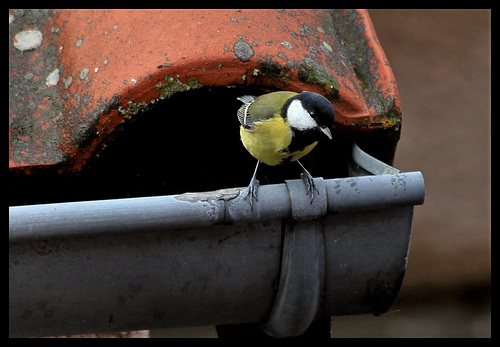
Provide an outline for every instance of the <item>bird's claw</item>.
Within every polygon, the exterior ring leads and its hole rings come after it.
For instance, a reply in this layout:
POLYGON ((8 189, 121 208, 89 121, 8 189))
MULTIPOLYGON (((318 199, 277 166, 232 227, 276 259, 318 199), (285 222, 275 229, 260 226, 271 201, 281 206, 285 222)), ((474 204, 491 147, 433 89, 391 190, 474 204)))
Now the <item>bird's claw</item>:
POLYGON ((311 194, 311 200, 310 202, 312 205, 315 195, 314 191, 316 191, 318 195, 319 193, 320 195, 319 191, 316 186, 313 178, 308 171, 304 169, 300 176, 304 183, 306 187, 307 194, 311 194))
POLYGON ((246 194, 245 192, 244 200, 250 199, 249 204, 250 202, 251 208, 253 211, 253 206, 254 198, 258 203, 257 194, 259 185, 259 181, 256 179, 252 179, 249 185, 245 190, 246 194))

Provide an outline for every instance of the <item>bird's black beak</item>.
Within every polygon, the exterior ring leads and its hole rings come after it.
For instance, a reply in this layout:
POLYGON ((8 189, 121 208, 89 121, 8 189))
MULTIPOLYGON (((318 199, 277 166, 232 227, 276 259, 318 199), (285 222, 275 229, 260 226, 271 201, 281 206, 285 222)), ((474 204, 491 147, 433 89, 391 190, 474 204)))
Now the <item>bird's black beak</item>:
POLYGON ((325 134, 331 141, 332 139, 332 135, 330 129, 327 127, 322 127, 320 128, 319 128, 321 132, 325 134))

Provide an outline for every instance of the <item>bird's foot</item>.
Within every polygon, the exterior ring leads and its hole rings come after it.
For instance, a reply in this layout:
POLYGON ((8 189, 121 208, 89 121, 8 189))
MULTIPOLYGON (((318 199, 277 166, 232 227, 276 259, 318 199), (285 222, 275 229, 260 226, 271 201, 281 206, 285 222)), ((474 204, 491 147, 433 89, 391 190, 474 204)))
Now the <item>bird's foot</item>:
POLYGON ((314 180, 311 174, 297 161, 302 169, 301 178, 303 181, 306 187, 307 194, 311 194, 311 199, 310 203, 312 204, 313 201, 315 196, 315 190, 318 195, 319 191, 316 186, 314 182, 314 180))
POLYGON ((244 200, 246 200, 250 198, 249 202, 251 206, 252 211, 253 210, 253 206, 254 200, 258 202, 257 196, 259 184, 259 181, 254 177, 253 177, 249 185, 245 190, 245 195, 244 200))

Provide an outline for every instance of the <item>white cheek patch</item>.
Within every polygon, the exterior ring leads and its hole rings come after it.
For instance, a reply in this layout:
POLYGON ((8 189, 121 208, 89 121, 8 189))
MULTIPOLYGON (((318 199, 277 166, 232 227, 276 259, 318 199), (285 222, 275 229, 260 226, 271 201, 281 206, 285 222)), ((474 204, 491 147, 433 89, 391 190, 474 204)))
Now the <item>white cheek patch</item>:
POLYGON ((313 128, 317 127, 317 123, 304 108, 300 100, 293 100, 290 104, 287 113, 287 121, 290 126, 299 130, 313 129, 313 128))

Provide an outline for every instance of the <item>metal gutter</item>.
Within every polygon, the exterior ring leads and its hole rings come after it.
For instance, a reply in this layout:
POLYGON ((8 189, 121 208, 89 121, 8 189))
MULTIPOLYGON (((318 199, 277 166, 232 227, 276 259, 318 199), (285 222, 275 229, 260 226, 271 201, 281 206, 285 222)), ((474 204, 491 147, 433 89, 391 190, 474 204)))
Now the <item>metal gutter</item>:
MULTIPOLYGON (((424 184, 421 172, 399 173, 332 179, 314 179, 319 192, 312 204, 301 180, 291 180, 283 184, 262 186, 254 210, 239 195, 240 187, 205 193, 192 193, 170 196, 9 207, 9 336, 50 336, 75 333, 145 329, 164 327, 260 322, 265 332, 278 338, 301 335, 314 319, 328 315, 337 315, 386 312, 391 307, 401 286, 407 264, 414 206, 424 202, 424 184)), ((358 160, 351 167, 366 170, 386 170, 381 163, 364 164, 358 160)), ((353 151, 362 151, 354 144, 353 151)))
POLYGON ((179 195, 50 204, 39 205, 17 206, 9 208, 9 241, 13 242, 105 234, 208 227, 219 224, 229 224, 272 221, 291 218, 298 219, 316 219, 328 213, 339 213, 389 208, 395 206, 410 206, 422 204, 424 200, 424 188, 423 177, 420 171, 394 174, 330 179, 315 178, 315 184, 321 190, 312 205, 301 180, 291 180, 284 184, 266 185, 259 188, 259 200, 253 212, 248 202, 238 195, 243 188, 234 188, 202 193, 188 193, 179 195))

